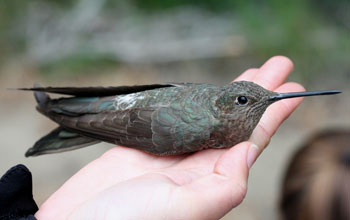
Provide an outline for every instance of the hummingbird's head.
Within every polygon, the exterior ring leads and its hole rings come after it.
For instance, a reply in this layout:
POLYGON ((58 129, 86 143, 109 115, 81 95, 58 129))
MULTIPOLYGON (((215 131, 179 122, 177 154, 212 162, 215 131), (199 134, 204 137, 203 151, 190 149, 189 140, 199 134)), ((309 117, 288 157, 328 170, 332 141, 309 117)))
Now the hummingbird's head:
POLYGON ((340 93, 340 91, 334 90, 323 91, 303 92, 283 93, 279 93, 267 90, 260 86, 252 82, 246 81, 237 81, 231 83, 223 88, 223 91, 216 101, 216 105, 220 111, 222 117, 228 118, 232 120, 237 121, 245 126, 247 126, 250 128, 254 128, 259 121, 268 106, 277 101, 288 98, 301 97, 307 96, 322 95, 326 95, 340 93))
POLYGON ((237 81, 231 83, 225 87, 220 97, 216 100, 216 105, 222 114, 225 115, 234 120, 241 120, 246 122, 250 120, 259 121, 262 115, 268 106, 274 102, 270 97, 275 97, 279 95, 279 93, 273 92, 266 89, 252 82, 246 81, 237 81))
POLYGON ((222 91, 216 100, 215 104, 218 110, 218 118, 230 134, 229 139, 242 141, 248 139, 254 129, 268 106, 274 102, 269 99, 279 94, 268 90, 252 82, 244 81, 237 81, 224 86, 222 91))

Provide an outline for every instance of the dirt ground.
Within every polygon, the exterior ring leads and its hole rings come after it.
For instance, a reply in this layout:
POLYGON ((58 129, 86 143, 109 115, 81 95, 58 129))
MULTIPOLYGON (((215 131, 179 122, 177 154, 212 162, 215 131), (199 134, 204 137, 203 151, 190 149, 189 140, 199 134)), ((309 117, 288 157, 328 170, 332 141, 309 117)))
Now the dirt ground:
MULTIPOLYGON (((34 184, 34 197, 38 204, 42 203, 70 177, 85 165, 113 146, 109 144, 100 144, 71 152, 28 158, 24 158, 25 151, 39 138, 55 127, 55 124, 36 112, 34 108, 35 104, 32 94, 14 91, 6 90, 7 87, 28 86, 26 76, 12 76, 7 78, 2 78, 0 100, 1 104, 0 111, 0 129, 1 133, 0 144, 0 173, 3 173, 12 166, 19 163, 25 164, 32 171, 34 184)), ((273 220, 278 219, 278 210, 277 206, 279 197, 280 184, 290 157, 302 142, 311 134, 324 128, 337 127, 350 127, 350 102, 349 98, 350 90, 347 86, 340 86, 335 89, 343 89, 343 94, 336 96, 306 98, 303 103, 297 110, 281 127, 273 138, 269 146, 251 169, 247 196, 242 204, 222 219, 238 219, 253 220, 260 219, 273 220)), ((112 85, 113 83, 122 81, 127 84, 134 84, 132 79, 125 80, 122 75, 115 78, 108 77, 102 81, 95 81, 94 85, 99 83, 112 85)), ((88 79, 82 83, 88 85, 88 79)), ((319 87, 316 89, 329 89, 323 87, 319 87)), ((135 78, 136 84, 140 81, 135 78)))

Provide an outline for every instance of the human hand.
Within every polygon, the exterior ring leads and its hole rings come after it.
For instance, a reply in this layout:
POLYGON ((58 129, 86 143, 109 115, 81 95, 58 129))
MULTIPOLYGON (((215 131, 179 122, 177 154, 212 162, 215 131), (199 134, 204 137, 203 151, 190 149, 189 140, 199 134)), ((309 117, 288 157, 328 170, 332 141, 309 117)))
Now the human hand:
MULTIPOLYGON (((280 100, 267 109, 253 133, 249 141, 240 143, 229 149, 209 149, 188 155, 160 157, 151 155, 138 150, 119 146, 113 148, 83 168, 71 178, 44 203, 35 215, 37 219, 160 219, 218 219, 242 202, 247 190, 247 181, 250 167, 268 144, 270 139, 280 125, 295 109, 301 103, 302 98, 280 100)), ((267 89, 279 92, 287 92, 304 90, 301 85, 294 83, 283 83, 293 68, 292 62, 287 58, 279 56, 269 59, 260 69, 248 69, 235 80, 243 80, 252 81, 267 89)))

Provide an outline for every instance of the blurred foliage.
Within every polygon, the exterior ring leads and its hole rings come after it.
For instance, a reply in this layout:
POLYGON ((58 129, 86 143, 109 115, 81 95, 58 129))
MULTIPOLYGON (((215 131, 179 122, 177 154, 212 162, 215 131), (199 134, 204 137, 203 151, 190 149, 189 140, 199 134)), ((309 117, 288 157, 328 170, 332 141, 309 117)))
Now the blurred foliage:
POLYGON ((348 13, 350 9, 350 1, 346 0, 333 1, 329 0, 320 0, 322 1, 311 0, 307 1, 303 0, 286 1, 272 0, 263 1, 257 0, 246 1, 242 0, 235 1, 195 0, 184 0, 180 1, 172 0, 133 0, 143 10, 155 11, 166 10, 185 5, 204 8, 217 13, 231 13, 235 15, 239 22, 241 27, 241 31, 248 40, 250 47, 249 53, 253 56, 257 56, 264 60, 268 57, 278 54, 285 55, 291 58, 295 62, 302 79, 307 80, 311 80, 313 76, 323 73, 328 73, 337 74, 337 71, 342 72, 342 76, 349 77, 349 71, 348 58, 350 54, 350 14, 348 13))
POLYGON ((48 77, 49 76, 56 75, 71 76, 83 74, 98 74, 109 68, 115 67, 119 64, 116 60, 111 58, 112 56, 105 54, 105 55, 90 53, 76 53, 78 54, 73 54, 65 57, 56 61, 57 62, 47 63, 39 67, 41 73, 48 77))
POLYGON ((211 0, 133 0, 138 7, 142 10, 150 11, 151 12, 167 10, 172 9, 175 7, 181 7, 186 6, 199 7, 208 10, 216 12, 230 11, 235 10, 237 5, 238 1, 228 0, 221 1, 211 0))
MULTIPOLYGON (((105 10, 112 11, 116 8, 133 6, 132 12, 152 15, 158 13, 164 13, 175 8, 189 7, 198 8, 217 14, 232 15, 239 27, 237 32, 247 39, 249 47, 245 53, 249 56, 264 60, 271 56, 279 54, 289 56, 295 62, 300 75, 307 80, 311 78, 311 73, 315 74, 330 73, 348 76, 349 71, 348 58, 350 54, 350 19, 349 15, 350 5, 349 0, 339 0, 335 1, 327 0, 296 0, 292 1, 268 0, 264 1, 258 0, 247 1, 241 0, 226 0, 222 1, 208 0, 133 0, 129 2, 121 0, 107 0, 105 4, 105 10)), ((33 2, 40 2, 40 0, 35 1, 13 0, 4 2, 0 8, 0 47, 2 52, 0 56, 0 62, 23 53, 26 49, 26 42, 23 36, 24 29, 18 25, 18 21, 23 18, 33 2)), ((85 73, 87 68, 94 72, 94 65, 96 69, 120 64, 103 53, 96 53, 92 55, 78 53, 66 56, 55 63, 45 64, 39 67, 42 72, 57 73, 61 71, 68 72, 80 72, 85 73)), ((71 0, 51 0, 46 2, 63 10, 71 8, 76 2, 71 0)), ((114 16, 110 12, 108 16, 114 16)))
POLYGON ((28 7, 28 1, 21 1, 15 0, 13 1, 2 1, 0 9, 0 47, 1 51, 0 56, 0 61, 6 58, 8 55, 21 49, 23 49, 24 43, 19 40, 19 37, 14 36, 13 33, 15 23, 14 21, 16 17, 20 16, 24 9, 28 7))
POLYGON ((328 19, 329 14, 317 10, 317 2, 304 1, 302 0, 288 1, 268 0, 269 4, 260 5, 256 4, 252 1, 240 4, 238 11, 241 21, 245 21, 243 28, 251 44, 251 52, 261 57, 269 57, 278 54, 282 54, 292 58, 296 65, 299 72, 304 80, 311 80, 314 75, 318 75, 324 73, 345 70, 339 68, 348 68, 347 55, 342 53, 349 53, 350 45, 349 30, 342 27, 336 27, 332 20, 328 19), (339 69, 332 68, 328 69, 327 66, 330 62, 339 69))

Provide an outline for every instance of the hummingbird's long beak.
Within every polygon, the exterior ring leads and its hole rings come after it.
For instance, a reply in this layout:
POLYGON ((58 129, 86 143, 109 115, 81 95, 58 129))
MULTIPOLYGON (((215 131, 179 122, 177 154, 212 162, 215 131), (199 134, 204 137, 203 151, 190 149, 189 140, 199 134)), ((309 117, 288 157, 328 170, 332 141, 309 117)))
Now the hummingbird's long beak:
POLYGON ((275 96, 270 97, 268 100, 269 101, 277 101, 283 99, 299 97, 311 96, 326 95, 331 95, 341 93, 341 91, 337 90, 327 90, 325 91, 319 91, 301 92, 297 92, 285 93, 281 93, 275 96))

